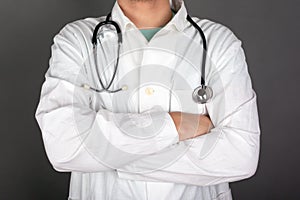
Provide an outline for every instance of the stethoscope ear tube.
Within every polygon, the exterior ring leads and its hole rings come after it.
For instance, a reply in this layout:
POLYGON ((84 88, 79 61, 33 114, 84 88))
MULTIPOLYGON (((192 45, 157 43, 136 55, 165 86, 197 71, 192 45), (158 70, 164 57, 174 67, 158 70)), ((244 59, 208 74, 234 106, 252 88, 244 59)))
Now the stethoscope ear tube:
POLYGON ((189 22, 197 29, 202 39, 203 45, 202 63, 201 74, 201 85, 205 86, 205 73, 206 59, 207 47, 206 38, 204 33, 202 29, 198 26, 196 22, 195 23, 189 15, 186 16, 188 17, 186 17, 189 22))
POLYGON ((205 76, 206 61, 207 55, 207 43, 205 35, 202 29, 198 26, 196 22, 195 23, 189 15, 187 15, 187 19, 198 31, 202 39, 203 45, 202 61, 201 72, 201 84, 199 87, 195 88, 192 94, 192 99, 193 97, 194 102, 201 104, 207 103, 208 101, 212 99, 213 93, 213 92, 212 88, 206 85, 205 76))
POLYGON ((124 91, 128 89, 129 88, 125 85, 120 88, 116 90, 112 90, 104 89, 101 90, 94 88, 87 84, 83 84, 82 86, 83 88, 88 90, 92 90, 98 93, 104 92, 105 91, 109 93, 115 93, 123 90, 124 91))
MULTIPOLYGON (((93 90, 97 92, 103 92, 105 91, 109 93, 114 93, 123 90, 127 90, 127 87, 125 86, 116 90, 109 90, 109 89, 112 84, 115 77, 119 62, 120 46, 122 42, 122 37, 121 30, 118 24, 114 21, 110 20, 111 16, 111 13, 109 13, 106 18, 106 20, 99 23, 95 28, 93 33, 92 40, 93 48, 96 50, 93 52, 97 52, 96 48, 97 46, 98 31, 102 26, 107 25, 109 24, 114 26, 116 30, 118 37, 118 51, 117 53, 118 55, 113 74, 111 80, 108 85, 109 86, 105 87, 100 77, 100 74, 98 70, 98 67, 96 67, 96 69, 99 81, 103 89, 101 90, 96 89, 89 86, 87 87, 88 86, 84 87, 93 90)), ((97 55, 94 55, 95 63, 97 63, 97 55)))
POLYGON ((95 27, 92 38, 92 43, 94 47, 97 45, 97 38, 98 32, 101 27, 105 25, 108 25, 109 24, 114 26, 118 35, 118 43, 121 44, 123 40, 122 37, 121 30, 119 26, 116 22, 109 19, 111 15, 111 13, 109 13, 106 18, 106 20, 101 22, 95 27))

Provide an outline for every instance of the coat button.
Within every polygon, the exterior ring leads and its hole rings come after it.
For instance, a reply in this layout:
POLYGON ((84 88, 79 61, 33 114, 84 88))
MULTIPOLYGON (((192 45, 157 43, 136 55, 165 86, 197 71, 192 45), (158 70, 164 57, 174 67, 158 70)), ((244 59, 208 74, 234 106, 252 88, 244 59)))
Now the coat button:
POLYGON ((145 89, 145 93, 149 96, 153 94, 154 93, 154 89, 150 87, 148 87, 145 89))

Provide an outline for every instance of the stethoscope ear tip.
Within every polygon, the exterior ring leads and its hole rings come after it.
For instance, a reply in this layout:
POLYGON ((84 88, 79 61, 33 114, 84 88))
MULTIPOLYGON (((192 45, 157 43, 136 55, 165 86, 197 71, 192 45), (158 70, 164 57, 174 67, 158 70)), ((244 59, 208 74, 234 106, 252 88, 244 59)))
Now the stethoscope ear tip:
POLYGON ((83 84, 82 87, 86 89, 91 89, 91 87, 89 85, 85 84, 83 84))
POLYGON ((127 87, 129 86, 125 85, 123 87, 122 85, 122 90, 127 90, 129 88, 127 87))

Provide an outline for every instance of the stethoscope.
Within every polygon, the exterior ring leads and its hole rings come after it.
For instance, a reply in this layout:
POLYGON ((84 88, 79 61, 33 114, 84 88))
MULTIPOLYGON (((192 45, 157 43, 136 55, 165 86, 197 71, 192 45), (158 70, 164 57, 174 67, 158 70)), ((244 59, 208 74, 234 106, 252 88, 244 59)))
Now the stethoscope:
MULTIPOLYGON (((123 38, 122 37, 121 30, 118 24, 114 21, 110 20, 111 16, 111 13, 109 13, 104 21, 101 22, 95 27, 92 38, 93 49, 97 48, 97 41, 100 34, 98 32, 101 27, 105 25, 112 25, 115 29, 117 33, 118 37, 118 47, 117 52, 118 50, 116 63, 114 67, 114 71, 111 80, 106 87, 104 85, 100 77, 99 71, 97 65, 96 67, 97 75, 102 88, 101 90, 92 87, 86 84, 83 85, 84 88, 93 90, 97 92, 102 92, 115 93, 123 90, 127 90, 128 89, 126 85, 121 87, 121 88, 115 90, 111 90, 109 89, 112 84, 115 77, 118 66, 119 61, 120 47, 122 43, 123 38)), ((202 55, 201 76, 201 85, 195 88, 192 94, 192 99, 197 103, 202 104, 206 103, 212 98, 213 94, 212 88, 206 85, 205 82, 205 68, 207 48, 206 39, 204 33, 200 27, 195 23, 189 15, 188 14, 186 19, 198 30, 198 31, 201 36, 203 43, 203 48, 204 50, 202 55)))

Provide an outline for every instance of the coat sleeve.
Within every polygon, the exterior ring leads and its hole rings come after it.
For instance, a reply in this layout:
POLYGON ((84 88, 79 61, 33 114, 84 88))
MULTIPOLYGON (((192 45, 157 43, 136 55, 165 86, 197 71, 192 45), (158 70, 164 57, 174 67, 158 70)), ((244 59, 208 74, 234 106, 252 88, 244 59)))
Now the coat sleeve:
POLYGON ((212 87, 214 94, 213 99, 205 105, 214 126, 209 133, 192 139, 180 142, 173 146, 171 146, 157 154, 136 161, 117 170, 119 177, 130 180, 157 181, 181 183, 203 186, 236 181, 251 177, 256 171, 258 163, 259 153, 260 132, 256 94, 252 87, 251 80, 248 71, 244 52, 242 48, 241 43, 232 33, 228 31, 223 32, 222 40, 215 41, 217 45, 208 47, 213 51, 218 52, 218 57, 214 59, 216 67, 214 71, 209 71, 208 85, 212 87))
POLYGON ((42 85, 39 102, 35 113, 35 117, 41 130, 44 146, 49 160, 55 170, 62 172, 74 171, 87 172, 97 172, 117 169, 128 163, 154 153, 163 149, 170 145, 175 144, 179 140, 177 131, 172 119, 167 112, 159 111, 155 109, 151 109, 143 113, 115 113, 105 109, 101 109, 96 112, 90 105, 90 100, 93 93, 77 84, 86 79, 82 72, 82 68, 84 61, 81 51, 81 45, 75 34, 76 30, 71 25, 67 25, 55 36, 51 51, 50 65, 45 75, 45 79, 42 85), (149 132, 163 122, 164 124, 159 133, 152 137, 139 139, 137 136, 145 132, 149 132), (145 128, 135 125, 145 121, 150 114, 153 123, 145 128))

